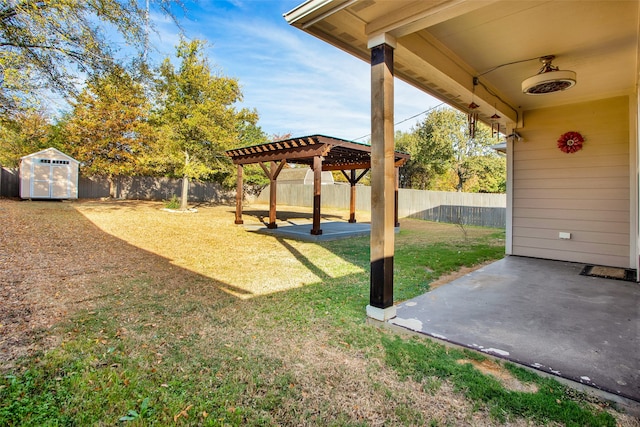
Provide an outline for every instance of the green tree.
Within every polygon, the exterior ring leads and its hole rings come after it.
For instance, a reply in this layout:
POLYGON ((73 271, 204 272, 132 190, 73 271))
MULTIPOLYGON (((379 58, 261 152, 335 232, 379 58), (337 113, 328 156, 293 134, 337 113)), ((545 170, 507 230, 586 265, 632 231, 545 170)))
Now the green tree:
MULTIPOLYGON (((468 134, 466 115, 458 111, 450 108, 432 110, 425 118, 413 131, 413 135, 400 140, 400 146, 407 146, 414 162, 408 171, 417 183, 417 188, 434 188, 437 182, 447 182, 448 178, 442 179, 449 171, 454 177, 452 187, 457 191, 463 191, 466 187, 466 183, 474 177, 479 177, 482 170, 486 178, 489 169, 482 166, 488 164, 484 157, 498 157, 490 147, 496 142, 491 136, 491 131, 485 124, 480 124, 477 128, 475 138, 470 138, 468 134)), ((495 172, 499 172, 496 168, 490 169, 495 172)))
POLYGON ((236 110, 235 103, 243 99, 237 79, 213 74, 203 52, 205 45, 204 41, 194 40, 189 42, 182 40, 177 47, 176 56, 180 63, 176 69, 169 58, 165 59, 160 68, 157 85, 158 101, 157 119, 161 129, 160 149, 157 155, 161 157, 157 163, 166 165, 165 171, 182 178, 181 209, 187 209, 189 180, 194 179, 212 179, 217 174, 230 173, 230 162, 224 151, 242 145, 241 137, 248 134, 249 124, 257 123, 257 113, 246 109, 236 110))
MULTIPOLYGON (((261 167, 257 164, 248 164, 243 166, 244 174, 243 180, 246 193, 256 196, 269 184, 269 180, 261 167)), ((248 130, 255 129, 254 131, 245 132, 241 133, 240 141, 242 146, 250 146, 262 144, 271 141, 277 141, 291 138, 291 134, 284 134, 280 135, 276 134, 269 136, 264 133, 261 128, 253 124, 248 124, 248 130)), ((235 178, 234 174, 230 178, 235 178)), ((235 185, 235 179, 232 181, 235 185)))
POLYGON ((140 160, 155 142, 155 131, 149 123, 150 105, 142 85, 134 80, 124 69, 117 67, 111 71, 91 78, 85 88, 74 103, 73 111, 64 125, 64 138, 67 152, 83 164, 82 169, 84 174, 107 176, 111 183, 111 195, 115 196, 114 178, 136 174, 143 172, 140 160))
POLYGON ((17 167, 21 157, 50 147, 61 148, 54 141, 52 137, 53 133, 49 117, 41 111, 37 110, 26 110, 15 114, 9 118, 5 117, 0 120, 0 165, 10 167, 17 167))
MULTIPOLYGON (((116 63, 111 45, 114 32, 118 33, 129 47, 137 51, 142 59, 147 48, 149 25, 146 8, 140 7, 138 1, 130 0, 5 0, 0 3, 0 114, 8 115, 35 100, 34 94, 41 89, 67 94, 74 94, 79 74, 92 74, 110 69, 116 63)), ((172 17, 170 8, 180 0, 152 0, 151 4, 172 17)))
POLYGON ((400 187, 405 188, 410 188, 423 190, 430 189, 434 180, 446 171, 446 166, 451 154, 447 147, 441 147, 438 151, 431 146, 427 146, 420 144, 421 140, 415 129, 411 132, 406 132, 396 131, 395 138, 396 149, 410 154, 411 158, 400 168, 400 187))
POLYGON ((467 186, 464 191, 468 192, 491 193, 506 193, 506 158, 496 154, 480 156, 469 160, 469 164, 473 174, 473 178, 466 182, 467 186))

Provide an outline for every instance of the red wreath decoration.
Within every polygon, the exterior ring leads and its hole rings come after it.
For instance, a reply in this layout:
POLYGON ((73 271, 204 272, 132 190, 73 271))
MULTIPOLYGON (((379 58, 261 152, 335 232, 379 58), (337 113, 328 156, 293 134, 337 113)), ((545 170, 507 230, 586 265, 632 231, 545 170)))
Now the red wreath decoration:
POLYGON ((582 149, 584 141, 584 139, 580 133, 571 131, 565 133, 559 138, 557 142, 558 148, 562 151, 566 153, 574 153, 582 149))

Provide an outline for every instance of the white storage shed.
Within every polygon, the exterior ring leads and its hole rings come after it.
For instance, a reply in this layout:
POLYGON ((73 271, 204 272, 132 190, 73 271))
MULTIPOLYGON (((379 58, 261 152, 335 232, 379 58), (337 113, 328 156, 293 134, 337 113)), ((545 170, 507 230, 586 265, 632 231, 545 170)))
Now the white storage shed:
POLYGON ((24 199, 78 199, 78 184, 79 162, 71 157, 54 148, 49 148, 44 150, 22 157, 20 163, 20 197, 24 199))

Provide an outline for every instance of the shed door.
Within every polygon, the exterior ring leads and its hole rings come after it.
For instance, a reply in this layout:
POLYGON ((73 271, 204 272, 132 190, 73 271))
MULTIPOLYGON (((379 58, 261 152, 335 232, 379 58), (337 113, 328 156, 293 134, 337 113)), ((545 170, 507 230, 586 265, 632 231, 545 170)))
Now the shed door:
POLYGON ((71 166, 69 160, 35 159, 32 165, 31 198, 42 198, 65 199, 71 197, 71 166))
POLYGON ((50 193, 51 159, 34 159, 32 166, 32 175, 30 197, 37 198, 50 198, 50 193))
POLYGON ((51 166, 51 198, 70 198, 71 194, 71 169, 68 160, 53 160, 53 164, 51 166))

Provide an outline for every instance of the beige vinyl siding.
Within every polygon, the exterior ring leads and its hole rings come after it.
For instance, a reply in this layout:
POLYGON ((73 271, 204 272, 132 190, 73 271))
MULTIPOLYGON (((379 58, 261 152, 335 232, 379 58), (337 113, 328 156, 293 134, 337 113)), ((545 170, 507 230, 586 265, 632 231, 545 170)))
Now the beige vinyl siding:
POLYGON ((513 143, 513 197, 512 254, 612 266, 629 267, 630 202, 629 197, 629 128, 628 97, 618 97, 604 100, 524 112, 524 127, 519 132, 525 140, 513 143), (584 148, 579 152, 567 154, 557 149, 557 141, 562 134, 569 131, 579 131, 585 139, 584 148), (559 239, 559 232, 571 233, 571 240, 559 239))

